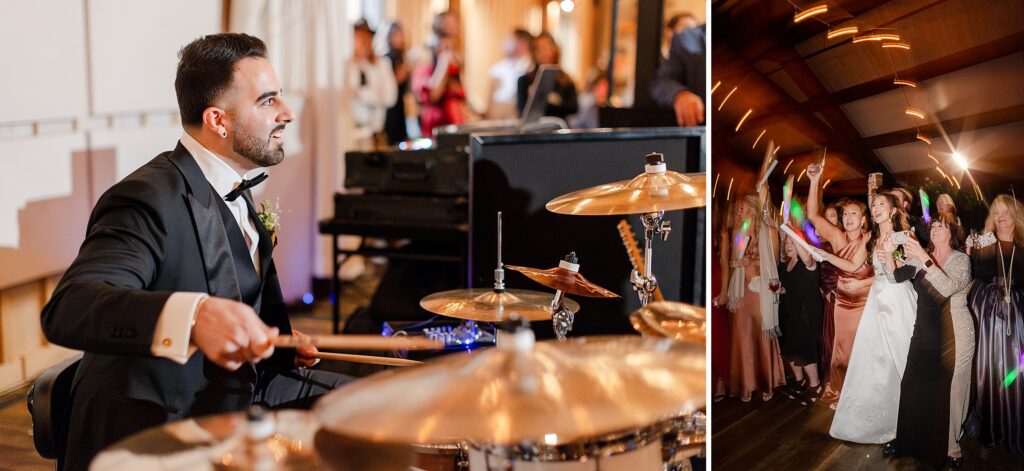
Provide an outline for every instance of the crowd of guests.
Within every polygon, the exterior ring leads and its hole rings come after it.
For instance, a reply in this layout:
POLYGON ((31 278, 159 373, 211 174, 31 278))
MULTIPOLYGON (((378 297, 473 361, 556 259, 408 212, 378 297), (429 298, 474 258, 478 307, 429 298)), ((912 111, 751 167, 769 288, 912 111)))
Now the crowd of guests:
MULTIPOLYGON (((523 112, 528 100, 530 88, 542 66, 558 66, 561 61, 561 49, 553 36, 546 32, 534 35, 522 28, 514 29, 502 43, 502 58, 489 68, 490 86, 485 110, 475 109, 468 104, 463 80, 464 60, 461 54, 460 20, 457 12, 447 11, 437 15, 432 24, 432 33, 425 47, 411 47, 400 22, 388 22, 375 31, 366 20, 360 20, 353 26, 353 54, 345 63, 345 103, 350 103, 356 148, 370 148, 391 145, 416 137, 432 137, 434 128, 484 119, 499 120, 517 119, 523 112)), ((687 83, 699 79, 700 85, 691 87, 700 97, 687 91, 685 106, 694 112, 689 125, 698 124, 697 111, 703 116, 703 77, 690 77, 696 68, 683 66, 680 57, 697 56, 688 52, 698 47, 703 52, 704 31, 691 14, 677 14, 667 20, 664 35, 663 62, 674 67, 660 76, 652 88, 655 98, 666 107, 682 106, 676 95, 688 90, 687 83), (698 28, 700 33, 692 34, 687 47, 672 43, 676 35, 698 28), (680 49, 673 55, 669 54, 669 44, 680 49)), ((547 95, 544 115, 562 119, 572 128, 598 128, 596 109, 610 102, 610 89, 605 71, 596 66, 588 75, 584 89, 579 93, 575 80, 559 69, 552 92, 547 95)), ((700 71, 704 69, 704 59, 699 56, 700 71)))
POLYGON ((1022 367, 1024 292, 1024 216, 1018 202, 1009 195, 999 195, 989 205, 985 225, 969 232, 961 225, 952 196, 938 195, 934 214, 915 210, 913 194, 904 188, 880 189, 869 185, 867 201, 848 197, 824 205, 820 189, 821 164, 807 168, 811 186, 805 200, 807 224, 802 226, 775 213, 767 188, 731 200, 715 246, 718 257, 712 327, 712 364, 716 402, 730 396, 749 402, 756 392, 766 402, 778 391, 805 404, 827 404, 836 411, 829 431, 833 437, 849 442, 885 444, 884 455, 911 456, 932 468, 959 467, 963 458, 960 441, 965 433, 987 446, 1003 446, 1024 458, 1024 380, 1016 379, 1022 367))

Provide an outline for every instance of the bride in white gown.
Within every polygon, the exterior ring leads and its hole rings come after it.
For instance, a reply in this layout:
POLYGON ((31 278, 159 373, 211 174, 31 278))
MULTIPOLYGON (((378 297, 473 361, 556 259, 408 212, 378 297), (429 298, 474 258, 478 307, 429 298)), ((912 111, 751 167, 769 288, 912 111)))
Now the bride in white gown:
MULTIPOLYGON (((871 212, 875 227, 867 248, 857 254, 865 258, 870 253, 876 277, 871 287, 853 344, 849 366, 830 433, 833 437, 850 442, 880 444, 895 439, 902 379, 915 322, 917 296, 910 282, 896 283, 892 275, 894 268, 892 235, 894 230, 904 231, 909 229, 904 217, 896 208, 894 198, 884 193, 873 198, 871 212)), ((849 261, 828 254, 827 259, 843 270, 846 265, 863 263, 864 259, 849 261)))

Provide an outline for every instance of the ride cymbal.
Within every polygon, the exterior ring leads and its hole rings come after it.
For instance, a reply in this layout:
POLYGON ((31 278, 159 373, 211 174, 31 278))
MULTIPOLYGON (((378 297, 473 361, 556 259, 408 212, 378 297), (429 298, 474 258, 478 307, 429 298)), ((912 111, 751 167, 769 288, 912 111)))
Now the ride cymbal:
POLYGON ((702 207, 706 206, 706 173, 689 173, 685 174, 667 170, 663 155, 659 153, 651 153, 646 156, 647 162, 644 173, 630 180, 625 180, 601 185, 576 191, 558 197, 546 203, 546 209, 554 213, 573 215, 615 215, 648 213, 702 207))
POLYGON ((579 338, 568 341, 548 341, 533 343, 532 331, 521 329, 496 348, 443 357, 418 367, 386 371, 348 384, 326 395, 313 408, 325 430, 374 442, 439 444, 466 441, 483 444, 510 445, 527 442, 559 445, 594 436, 651 425, 664 418, 693 412, 705 406, 705 355, 704 346, 631 336, 579 338))
MULTIPOLYGON (((551 302, 554 298, 554 294, 518 289, 506 289, 500 292, 490 288, 476 288, 445 291, 428 295, 420 300, 420 306, 429 312, 449 317, 473 321, 498 323, 508 319, 513 312, 530 321, 550 320, 552 316, 551 302)), ((563 307, 574 313, 579 312, 580 304, 568 299, 562 299, 563 307)))

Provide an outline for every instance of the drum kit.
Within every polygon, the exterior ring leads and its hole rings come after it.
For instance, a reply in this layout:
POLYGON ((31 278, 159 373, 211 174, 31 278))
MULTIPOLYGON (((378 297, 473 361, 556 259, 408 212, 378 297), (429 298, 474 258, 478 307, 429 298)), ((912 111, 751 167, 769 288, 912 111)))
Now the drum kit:
MULTIPOLYGON (((115 445, 96 458, 107 469, 146 468, 143 459, 160 459, 162 463, 181 463, 189 469, 348 469, 453 471, 502 470, 578 471, 591 470, 688 470, 691 457, 703 454, 705 427, 705 310, 673 301, 654 301, 658 283, 651 270, 654 238, 667 238, 670 230, 664 211, 705 206, 705 174, 682 174, 666 170, 662 154, 649 154, 644 173, 636 178, 569 193, 546 204, 549 211, 575 215, 642 215, 645 242, 642 261, 636 260, 629 279, 643 306, 630 316, 630 324, 643 336, 566 337, 581 306, 565 295, 612 298, 618 295, 583 278, 575 252, 550 269, 503 265, 501 258, 501 217, 498 213, 498 261, 493 287, 445 291, 422 298, 420 306, 432 313, 466 321, 471 331, 480 323, 498 324, 496 347, 445 356, 408 367, 390 369, 350 383, 321 397, 311 412, 288 411, 240 413, 187 420, 148 430, 115 445), (187 429, 204 439, 178 450, 159 444, 160 453, 139 451, 163 437, 176 436, 172 429, 187 429), (555 293, 505 288, 504 268, 520 273, 555 293), (528 322, 552 319, 557 340, 536 341, 528 322)), ((395 348, 395 339, 383 338, 380 348, 367 339, 357 339, 360 349, 395 348)), ((403 339, 402 348, 430 348, 429 343, 403 339)), ((328 336, 305 341, 323 344, 337 336, 328 336)), ((281 341, 278 347, 292 347, 295 341, 281 341)))

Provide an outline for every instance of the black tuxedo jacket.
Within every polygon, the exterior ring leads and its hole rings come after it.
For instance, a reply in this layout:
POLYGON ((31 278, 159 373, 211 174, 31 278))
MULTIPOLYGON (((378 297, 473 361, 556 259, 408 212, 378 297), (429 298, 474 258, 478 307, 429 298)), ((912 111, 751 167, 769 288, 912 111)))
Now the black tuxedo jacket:
POLYGON ((272 240, 256 217, 249 194, 245 194, 254 223, 260 234, 259 247, 262 278, 256 274, 240 230, 188 151, 179 143, 174 151, 161 154, 109 189, 99 200, 91 215, 85 240, 78 255, 57 286, 41 317, 47 340, 66 347, 86 351, 74 381, 68 457, 93 454, 106 445, 144 428, 184 417, 245 409, 251 402, 261 370, 271 367, 293 368, 293 351, 277 351, 272 359, 231 372, 214 365, 198 351, 184 365, 150 354, 155 326, 167 298, 175 291, 193 291, 246 302, 254 306, 266 324, 278 327, 283 335, 291 332, 272 258, 272 240))

